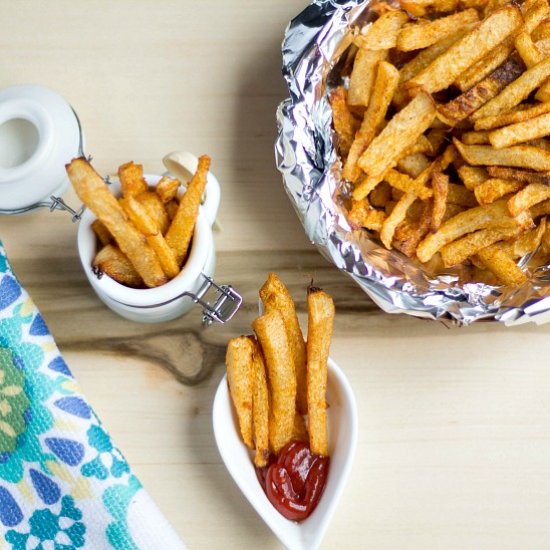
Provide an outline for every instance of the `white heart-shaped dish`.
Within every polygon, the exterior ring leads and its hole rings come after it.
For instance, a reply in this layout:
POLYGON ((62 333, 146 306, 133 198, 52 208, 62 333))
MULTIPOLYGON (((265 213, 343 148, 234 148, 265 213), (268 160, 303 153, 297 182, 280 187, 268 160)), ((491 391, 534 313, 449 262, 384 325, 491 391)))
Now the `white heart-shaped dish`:
POLYGON ((213 406, 213 424, 214 434, 218 448, 225 465, 236 483, 256 511, 286 548, 293 550, 312 550, 318 548, 325 533, 345 485, 355 455, 357 439, 357 409, 354 395, 347 379, 335 362, 329 359, 328 366, 327 399, 328 407, 330 468, 325 491, 315 511, 305 520, 299 523, 287 520, 274 508, 267 498, 256 476, 253 461, 253 455, 240 439, 236 417, 229 394, 226 376, 221 381, 216 393, 213 406))

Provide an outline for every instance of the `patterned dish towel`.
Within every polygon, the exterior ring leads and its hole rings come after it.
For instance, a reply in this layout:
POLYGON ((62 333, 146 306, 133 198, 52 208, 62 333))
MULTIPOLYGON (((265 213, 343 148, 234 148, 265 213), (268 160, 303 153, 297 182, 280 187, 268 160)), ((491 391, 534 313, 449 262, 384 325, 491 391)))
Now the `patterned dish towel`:
POLYGON ((174 531, 142 487, 126 461, 81 393, 35 305, 13 275, 0 241, 0 549, 37 550, 109 549, 132 550, 143 549, 168 550, 184 548, 174 531))

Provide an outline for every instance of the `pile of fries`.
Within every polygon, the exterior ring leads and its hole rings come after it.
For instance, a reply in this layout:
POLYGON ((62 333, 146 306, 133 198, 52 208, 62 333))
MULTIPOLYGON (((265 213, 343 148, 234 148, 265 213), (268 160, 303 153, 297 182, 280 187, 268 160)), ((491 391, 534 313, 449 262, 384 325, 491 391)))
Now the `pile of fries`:
POLYGON ((100 249, 93 261, 93 267, 98 275, 106 274, 119 283, 134 288, 148 288, 160 286, 179 274, 189 253, 200 204, 206 187, 210 158, 205 155, 200 157, 197 170, 180 200, 178 193, 181 184, 179 180, 165 176, 160 179, 154 189, 150 189, 144 177, 142 166, 131 162, 119 166, 118 173, 123 196, 117 200, 103 180, 85 158, 74 159, 67 167, 67 173, 79 198, 97 217, 92 226, 97 238, 100 249))
POLYGON ((344 188, 351 184, 352 198, 346 205, 348 221, 354 229, 371 230, 387 249, 396 249, 422 263, 428 273, 439 273, 453 266, 461 266, 462 276, 469 280, 514 286, 522 284, 528 278, 516 261, 529 253, 538 266, 550 260, 550 225, 545 218, 550 212, 550 141, 544 138, 550 135, 550 10, 547 0, 526 0, 521 4, 492 0, 402 0, 400 10, 382 2, 373 7, 379 18, 363 29, 358 29, 341 67, 343 84, 329 93, 339 153, 342 159, 344 188))
POLYGON ((290 441, 309 441, 310 450, 317 455, 328 456, 328 435, 326 403, 327 368, 335 311, 332 299, 328 294, 317 288, 309 287, 307 299, 308 319, 307 344, 304 339, 298 320, 294 302, 288 290, 275 274, 271 273, 259 292, 266 312, 251 324, 256 336, 240 336, 229 341, 226 356, 227 374, 230 392, 238 418, 240 432, 244 443, 255 452, 254 464, 260 468, 267 465, 271 454, 277 455, 290 441), (307 415, 307 428, 304 416, 307 415))

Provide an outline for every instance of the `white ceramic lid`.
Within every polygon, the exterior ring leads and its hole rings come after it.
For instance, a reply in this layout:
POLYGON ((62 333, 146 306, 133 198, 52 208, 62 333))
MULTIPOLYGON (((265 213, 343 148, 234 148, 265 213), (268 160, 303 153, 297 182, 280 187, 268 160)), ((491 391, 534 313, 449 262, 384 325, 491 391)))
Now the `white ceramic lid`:
POLYGON ((77 116, 69 105, 61 95, 45 87, 33 85, 22 85, 8 88, 0 91, 0 147, 3 147, 4 154, 0 159, 0 210, 14 210, 23 209, 42 201, 48 201, 50 196, 63 194, 68 184, 65 165, 78 155, 81 148, 81 131, 77 116), (13 158, 6 158, 6 151, 13 147, 13 158), (23 155, 23 161, 18 163, 17 158, 23 155), (17 148, 27 149, 21 153, 17 148))

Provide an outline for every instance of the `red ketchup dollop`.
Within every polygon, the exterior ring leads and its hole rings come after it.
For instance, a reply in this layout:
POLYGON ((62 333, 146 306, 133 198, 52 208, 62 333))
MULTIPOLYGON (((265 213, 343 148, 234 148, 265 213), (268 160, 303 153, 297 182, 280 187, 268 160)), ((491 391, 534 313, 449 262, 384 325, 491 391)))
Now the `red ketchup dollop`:
POLYGON ((323 493, 326 483, 330 458, 313 454, 307 444, 299 441, 295 441, 287 444, 281 451, 277 459, 265 468, 257 469, 257 476, 270 502, 285 518, 295 521, 305 520, 315 509, 323 493))

